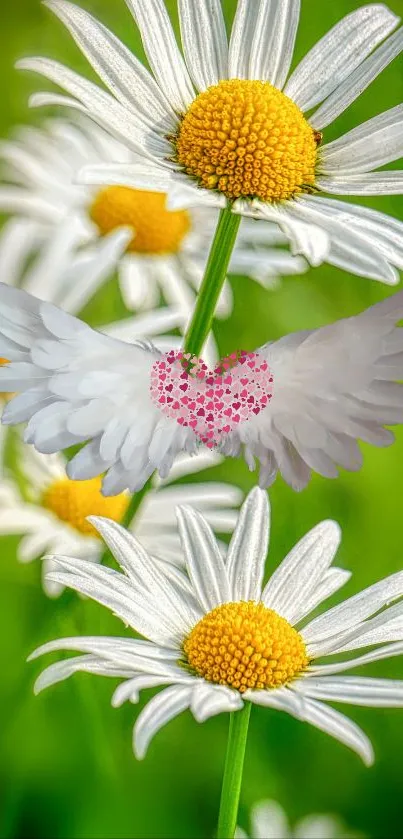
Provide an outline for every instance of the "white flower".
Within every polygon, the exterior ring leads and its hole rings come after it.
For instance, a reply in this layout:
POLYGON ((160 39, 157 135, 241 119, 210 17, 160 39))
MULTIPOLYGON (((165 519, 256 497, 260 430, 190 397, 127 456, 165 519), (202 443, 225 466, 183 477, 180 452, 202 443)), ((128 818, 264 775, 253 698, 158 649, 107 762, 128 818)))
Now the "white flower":
MULTIPOLYGON (((313 814, 304 818, 296 824, 295 828, 291 830, 286 814, 281 806, 276 801, 265 800, 254 806, 251 813, 251 839, 353 839, 354 834, 342 827, 339 819, 331 815, 313 814)), ((236 839, 248 839, 248 835, 238 827, 235 834, 236 839)))
MULTIPOLYGON (((22 535, 16 554, 20 562, 29 562, 48 553, 73 555, 91 562, 100 562, 103 546, 96 530, 87 521, 88 515, 101 515, 117 521, 121 520, 128 506, 129 497, 125 492, 113 498, 105 498, 101 493, 101 479, 79 482, 66 478, 66 460, 60 455, 41 455, 33 449, 20 445, 15 469, 24 480, 25 499, 21 494, 21 489, 15 474, 0 477, 0 535, 22 535)), ((199 458, 195 459, 185 455, 178 460, 169 482, 154 481, 154 487, 145 497, 130 527, 152 556, 162 556, 176 565, 182 562, 180 543, 176 528, 175 506, 188 501, 204 514, 212 527, 221 533, 231 532, 236 522, 237 514, 235 509, 242 500, 242 492, 231 484, 209 480, 197 483, 172 483, 179 478, 189 478, 198 471, 213 468, 221 462, 220 455, 207 451, 199 458)), ((47 580, 47 573, 54 563, 46 559, 43 563, 43 585, 47 594, 54 596, 60 594, 63 586, 47 580)))
MULTIPOLYGON (((0 369, 0 388, 19 392, 5 407, 2 420, 8 426, 28 421, 24 439, 43 453, 51 453, 90 440, 68 464, 69 477, 83 480, 107 472, 103 487, 107 496, 128 488, 133 492, 141 488, 156 468, 166 478, 179 451, 196 454, 202 443, 191 426, 181 424, 181 411, 173 418, 162 411, 151 396, 151 376, 162 355, 151 343, 123 342, 96 331, 72 316, 23 292, 0 284, 0 353, 12 363, 0 369)), ((260 485, 269 486, 279 470, 290 486, 300 491, 309 482, 311 470, 331 479, 338 476, 337 464, 353 472, 363 465, 357 438, 380 447, 392 444, 394 436, 382 426, 403 421, 403 387, 395 382, 403 378, 403 333, 394 324, 403 317, 403 291, 355 316, 315 330, 290 334, 257 350, 257 355, 267 366, 272 396, 266 407, 219 435, 217 447, 225 455, 238 457, 242 450, 250 470, 255 469, 255 457, 261 464, 260 485)), ((239 362, 231 371, 235 381, 243 371, 239 362)), ((253 392, 253 373, 246 395, 253 392)), ((196 387, 189 374, 189 387, 196 387)))
MULTIPOLYGON (((0 236, 0 269, 9 284, 17 284, 34 294, 76 314, 117 267, 123 300, 130 310, 147 310, 159 305, 160 293, 177 314, 176 326, 186 327, 195 302, 196 291, 200 285, 217 221, 217 210, 200 208, 169 211, 165 205, 165 197, 159 193, 117 186, 101 188, 76 184, 77 172, 85 165, 100 166, 119 161, 127 167, 137 158, 128 149, 89 120, 73 116, 68 120, 54 119, 46 122, 42 129, 22 128, 13 141, 0 143, 0 155, 5 163, 5 182, 0 185, 0 210, 14 214, 0 236), (40 250, 34 265, 20 282, 21 268, 30 253, 36 254, 40 250)), ((267 287, 273 285, 281 274, 295 274, 307 270, 305 260, 275 246, 287 241, 277 225, 263 225, 245 218, 231 264, 232 273, 248 274, 267 287)), ((231 289, 227 283, 218 305, 217 314, 226 317, 232 308, 231 289)))
POLYGON ((278 222, 296 253, 303 253, 314 266, 324 259, 353 273, 393 284, 398 282, 397 270, 403 267, 403 223, 366 207, 323 197, 324 193, 359 196, 403 193, 402 171, 376 171, 403 154, 403 105, 388 110, 330 143, 321 144, 321 132, 349 106, 403 49, 403 29, 396 30, 399 19, 383 4, 364 5, 345 17, 319 41, 289 76, 299 18, 300 0, 239 0, 229 45, 220 0, 178 0, 184 60, 179 50, 163 0, 125 0, 139 28, 153 76, 115 36, 82 9, 62 0, 48 0, 47 4, 64 23, 110 93, 56 62, 42 57, 21 60, 17 66, 39 73, 67 90, 68 98, 51 92, 34 95, 32 105, 66 104, 88 115, 122 141, 137 155, 136 163, 85 167, 81 177, 86 184, 118 184, 168 193, 171 208, 183 208, 197 204, 219 207, 230 205, 235 212, 278 222))
POLYGON ((198 723, 222 712, 241 711, 245 701, 286 712, 321 729, 358 753, 368 766, 374 761, 371 742, 355 723, 328 705, 328 701, 387 708, 403 706, 403 681, 339 675, 362 664, 403 653, 402 599, 403 595, 403 572, 395 573, 312 620, 305 620, 314 609, 342 586, 350 576, 347 571, 330 567, 341 537, 337 523, 328 520, 316 526, 290 552, 263 588, 263 576, 268 544, 269 512, 266 493, 255 487, 243 505, 225 560, 219 550, 212 532, 204 518, 190 507, 179 507, 177 513, 186 566, 185 573, 163 562, 157 565, 135 538, 115 523, 100 518, 91 519, 123 569, 124 574, 75 558, 53 557, 60 570, 50 574, 50 578, 100 602, 147 640, 139 640, 129 637, 85 637, 58 639, 39 648, 32 657, 57 650, 74 650, 85 654, 50 665, 36 681, 36 692, 81 670, 126 679, 113 694, 115 707, 127 700, 137 703, 141 689, 167 685, 141 712, 134 728, 134 749, 138 758, 144 757, 152 737, 170 720, 189 707, 198 723), (336 663, 317 663, 317 659, 377 645, 374 651, 336 663))

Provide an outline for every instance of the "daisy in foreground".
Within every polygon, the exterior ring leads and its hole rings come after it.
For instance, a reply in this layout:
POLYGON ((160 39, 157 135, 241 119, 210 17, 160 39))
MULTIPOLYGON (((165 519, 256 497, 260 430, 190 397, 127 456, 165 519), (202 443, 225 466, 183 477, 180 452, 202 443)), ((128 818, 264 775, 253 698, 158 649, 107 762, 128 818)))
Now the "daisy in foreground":
MULTIPOLYGON (((0 156, 3 161, 3 181, 0 185, 0 210, 13 215, 0 235, 0 272, 9 284, 26 258, 28 249, 40 252, 34 268, 28 271, 22 287, 43 299, 50 299, 62 308, 73 313, 78 312, 107 278, 117 269, 122 296, 128 309, 148 310, 159 305, 160 297, 178 313, 176 326, 186 326, 193 308, 217 222, 217 213, 214 209, 196 208, 168 210, 164 194, 122 186, 100 188, 76 184, 77 172, 90 163, 96 166, 119 161, 127 167, 134 162, 135 154, 88 119, 73 114, 67 119, 47 120, 41 128, 22 127, 11 140, 0 142, 0 156), (67 266, 71 268, 61 280, 58 274, 67 266)), ((249 275, 266 287, 274 286, 280 275, 303 273, 307 267, 305 260, 275 246, 288 241, 277 225, 261 225, 250 219, 244 219, 230 266, 231 273, 249 275)), ((217 308, 217 316, 227 316, 232 308, 231 288, 226 283, 217 308)))
MULTIPOLYGON (((275 801, 267 800, 259 803, 253 807, 251 814, 251 828, 250 839, 353 839, 359 836, 351 831, 344 828, 339 819, 331 815, 319 814, 313 814, 304 818, 296 824, 294 829, 291 829, 287 816, 282 807, 275 801)), ((235 835, 236 839, 248 839, 248 834, 238 827, 235 835)))
POLYGON ((8 426, 28 422, 24 440, 46 455, 88 441, 68 464, 68 475, 75 480, 88 479, 106 473, 102 488, 106 495, 117 494, 128 487, 133 493, 142 488, 155 469, 165 479, 180 452, 197 455, 210 441, 212 427, 213 443, 221 454, 237 458, 242 453, 251 471, 260 463, 260 486, 270 486, 279 471, 294 490, 304 489, 314 471, 327 478, 338 477, 337 464, 353 472, 363 464, 358 439, 379 447, 391 445, 395 436, 383 426, 403 422, 403 343, 403 330, 395 325, 403 316, 403 291, 355 316, 312 331, 290 334, 253 352, 221 363, 233 365, 223 380, 222 365, 209 374, 196 364, 197 375, 186 369, 185 358, 173 349, 163 355, 153 344, 120 340, 92 329, 83 322, 25 292, 0 284, 0 353, 11 362, 0 368, 0 390, 19 391, 3 411, 2 422, 8 426), (210 380, 213 400, 210 407, 210 380))
POLYGON ((150 557, 137 539, 112 521, 97 517, 90 520, 109 546, 124 573, 74 558, 53 557, 58 570, 48 575, 53 582, 68 586, 106 606, 128 626, 144 637, 144 641, 129 637, 71 637, 50 642, 37 649, 30 658, 60 650, 77 651, 83 654, 52 664, 37 678, 36 693, 81 671, 125 679, 113 693, 113 706, 119 706, 126 701, 138 702, 141 690, 162 687, 139 714, 134 728, 133 745, 137 758, 143 758, 154 735, 168 722, 188 708, 199 724, 220 713, 232 713, 219 823, 218 837, 234 836, 249 714, 253 704, 287 713, 322 730, 356 752, 368 766, 374 759, 371 742, 356 724, 327 703, 335 702, 378 707, 403 707, 403 681, 343 674, 359 665, 403 654, 402 606, 403 572, 395 573, 312 620, 308 615, 350 578, 349 572, 331 566, 341 537, 337 523, 326 520, 315 527, 290 552, 263 587, 269 530, 269 507, 266 493, 256 487, 245 500, 225 558, 221 553, 206 519, 189 506, 176 508, 186 570, 182 571, 150 557), (376 649, 351 658, 350 653, 369 646, 376 649), (332 662, 335 654, 344 654, 344 661, 332 662))
POLYGON ((401 104, 377 116, 334 141, 323 143, 322 133, 360 94, 403 49, 403 29, 396 30, 399 20, 384 4, 364 5, 342 19, 309 52, 289 75, 301 8, 298 0, 239 0, 229 43, 220 0, 178 0, 183 59, 163 0, 125 0, 139 28, 152 75, 114 35, 82 9, 62 0, 49 0, 46 4, 64 23, 110 93, 102 89, 58 63, 47 58, 26 58, 17 66, 40 73, 66 90, 69 96, 51 93, 36 94, 31 104, 65 104, 87 114, 131 149, 138 159, 132 164, 115 163, 85 167, 81 179, 88 184, 121 185, 168 194, 169 207, 179 209, 203 203, 278 223, 297 253, 303 253, 315 266, 325 259, 352 272, 394 284, 399 279, 396 270, 403 267, 403 224, 369 208, 325 197, 326 193, 361 196, 403 193, 402 171, 379 171, 379 167, 403 156, 403 113, 401 104))
MULTIPOLYGON (((117 522, 122 521, 128 509, 130 498, 128 492, 106 499, 101 493, 101 478, 78 482, 66 478, 66 459, 60 455, 42 455, 20 443, 18 447, 14 473, 0 476, 0 535, 22 535, 17 551, 17 557, 23 564, 49 553, 73 555, 96 563, 101 560, 104 547, 97 531, 87 520, 88 515, 101 515, 117 522), (24 498, 21 493, 21 480, 17 480, 16 472, 24 484, 24 498)), ((177 565, 182 562, 180 543, 176 527, 175 506, 186 501, 203 513, 210 525, 219 533, 227 533, 232 531, 237 519, 236 509, 242 501, 242 491, 228 483, 209 480, 196 483, 174 483, 179 478, 191 478, 197 472, 214 468, 223 460, 214 452, 206 451, 197 459, 184 455, 178 460, 169 482, 162 483, 156 479, 128 527, 141 541, 150 555, 164 558, 177 565)), ((47 573, 53 565, 49 559, 42 562, 44 590, 50 596, 59 596, 63 587, 47 580, 47 573)))

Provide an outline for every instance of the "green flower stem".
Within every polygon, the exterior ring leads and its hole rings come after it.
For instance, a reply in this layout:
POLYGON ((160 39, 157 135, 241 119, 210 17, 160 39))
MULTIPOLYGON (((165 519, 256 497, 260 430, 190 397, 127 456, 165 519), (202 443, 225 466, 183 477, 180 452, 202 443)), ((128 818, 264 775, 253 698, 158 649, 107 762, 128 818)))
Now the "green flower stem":
POLYGON ((246 702, 242 710, 231 714, 230 719, 228 739, 221 798, 217 835, 217 839, 233 839, 237 823, 239 801, 242 781, 243 770, 251 706, 251 702, 246 702))
POLYGON ((199 356, 211 328, 218 299, 222 289, 226 276, 242 216, 232 213, 231 209, 225 209, 221 211, 215 235, 210 252, 208 262, 191 321, 184 340, 184 352, 199 356))
MULTIPOLYGON (((205 273, 198 295, 192 318, 184 340, 184 351, 199 356, 211 328, 217 302, 224 283, 242 216, 233 213, 228 208, 221 211, 214 239, 212 245, 205 273)), ((131 499, 125 515, 120 523, 126 528, 131 524, 145 496, 152 487, 152 476, 140 491, 134 494, 131 499)), ((102 554, 101 563, 109 561, 112 556, 107 548, 102 554)))

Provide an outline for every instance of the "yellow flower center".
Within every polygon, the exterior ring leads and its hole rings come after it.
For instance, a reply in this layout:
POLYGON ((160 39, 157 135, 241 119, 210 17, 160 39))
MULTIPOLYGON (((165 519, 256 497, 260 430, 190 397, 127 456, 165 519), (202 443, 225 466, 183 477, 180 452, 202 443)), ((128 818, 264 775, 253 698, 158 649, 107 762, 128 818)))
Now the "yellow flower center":
POLYGON ((145 254, 165 254, 178 252, 185 236, 190 230, 190 216, 186 210, 171 211, 166 208, 166 194, 143 191, 121 186, 111 186, 99 191, 89 210, 90 217, 97 226, 101 235, 105 235, 122 226, 132 226, 135 234, 126 249, 130 252, 145 254))
POLYGON ((294 102, 268 82, 232 79, 211 87, 196 98, 183 118, 176 141, 177 159, 189 176, 195 177, 204 188, 215 189, 223 193, 231 200, 241 197, 252 198, 256 197, 265 202, 282 201, 309 189, 314 183, 318 137, 294 102))
POLYGON ((128 497, 125 493, 112 497, 104 497, 101 493, 102 480, 100 476, 90 480, 76 481, 66 478, 62 478, 52 483, 43 494, 42 501, 43 506, 50 510, 61 520, 69 524, 76 530, 83 534, 90 536, 98 536, 97 530, 86 520, 87 516, 94 515, 106 517, 118 522, 122 520, 128 505, 128 497))
POLYGON ((305 669, 309 662, 304 642, 299 633, 282 617, 260 603, 240 601, 221 605, 203 617, 190 633, 183 646, 187 664, 200 676, 212 682, 229 686, 238 689, 242 694, 249 688, 260 689, 277 687, 288 682, 305 669))

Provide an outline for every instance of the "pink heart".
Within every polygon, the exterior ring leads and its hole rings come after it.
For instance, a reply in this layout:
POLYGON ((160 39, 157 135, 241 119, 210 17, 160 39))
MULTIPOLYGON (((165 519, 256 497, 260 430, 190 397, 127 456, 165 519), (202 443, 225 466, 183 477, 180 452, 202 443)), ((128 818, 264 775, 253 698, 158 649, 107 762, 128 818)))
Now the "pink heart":
POLYGON ((266 361, 257 354, 244 351, 233 353, 221 360, 214 370, 210 371, 202 359, 171 350, 154 363, 151 370, 150 393, 153 403, 167 416, 176 420, 180 426, 192 428, 200 439, 210 448, 219 445, 223 436, 231 432, 242 421, 244 422, 257 415, 269 404, 273 394, 273 375, 266 361), (222 398, 223 370, 225 370, 225 403, 222 398), (161 390, 163 395, 169 393, 170 397, 162 402, 161 390), (186 382, 186 397, 182 394, 186 382))

